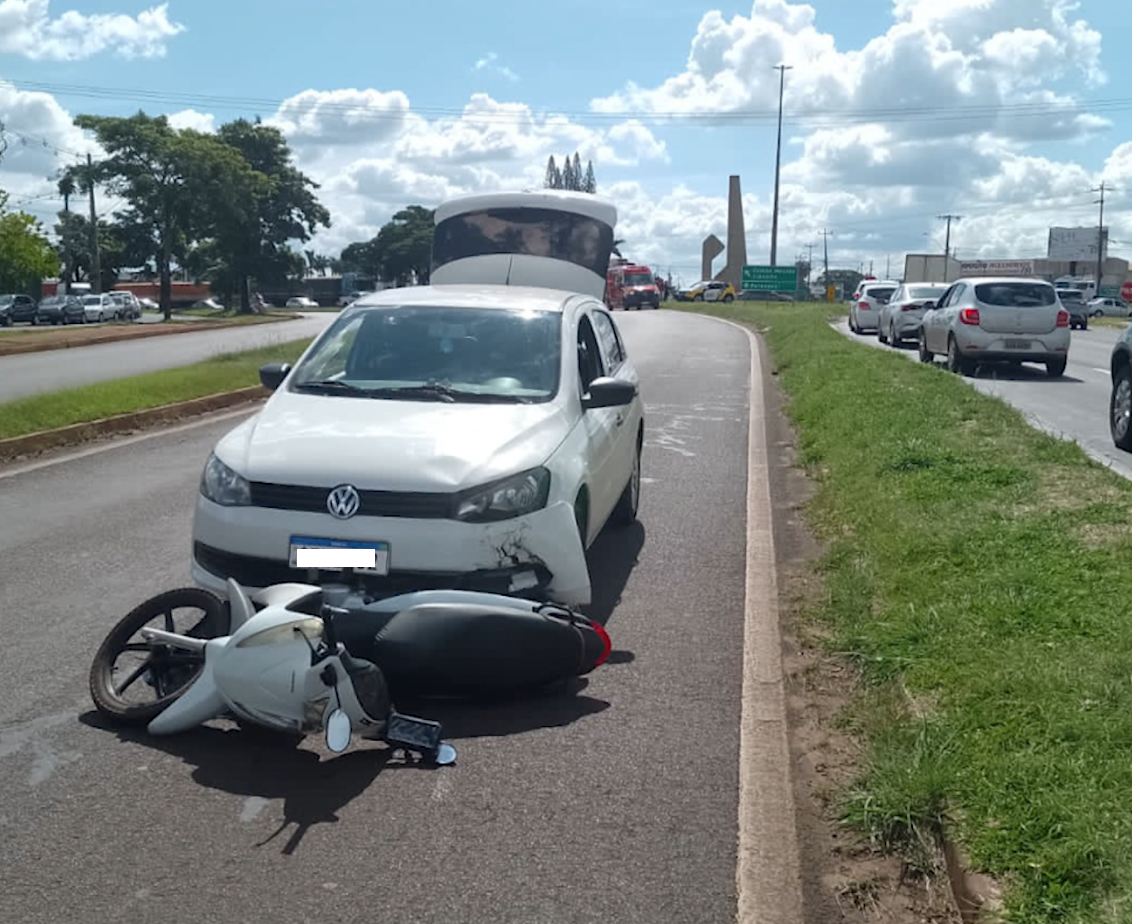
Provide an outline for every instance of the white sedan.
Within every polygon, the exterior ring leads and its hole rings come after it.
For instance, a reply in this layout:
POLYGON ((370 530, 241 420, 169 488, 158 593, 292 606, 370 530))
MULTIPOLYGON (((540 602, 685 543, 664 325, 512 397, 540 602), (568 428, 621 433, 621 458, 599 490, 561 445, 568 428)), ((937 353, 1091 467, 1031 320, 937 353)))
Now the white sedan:
POLYGON ((319 303, 311 298, 301 296, 289 298, 286 303, 286 308, 300 308, 319 307, 319 303))
POLYGON ((274 392, 259 413, 222 438, 204 466, 194 519, 192 574, 196 582, 223 595, 228 576, 253 589, 284 581, 317 581, 339 565, 326 559, 336 549, 366 556, 358 572, 375 595, 430 588, 459 588, 536 597, 575 607, 590 602, 591 588, 585 552, 609 521, 625 526, 636 522, 644 419, 638 375, 611 314, 601 302, 587 295, 541 288, 456 284, 399 288, 367 296, 343 311, 292 367, 264 366, 260 380, 274 392))

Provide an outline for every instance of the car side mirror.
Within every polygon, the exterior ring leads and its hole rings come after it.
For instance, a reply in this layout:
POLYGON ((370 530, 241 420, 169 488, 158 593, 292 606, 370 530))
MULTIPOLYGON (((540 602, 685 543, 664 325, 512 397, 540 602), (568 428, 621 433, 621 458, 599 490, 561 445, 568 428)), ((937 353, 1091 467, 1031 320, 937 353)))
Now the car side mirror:
POLYGON ((259 371, 260 380, 263 386, 271 391, 275 391, 280 385, 291 370, 290 364, 284 363, 273 363, 262 366, 259 371))
POLYGON ((625 380, 609 377, 600 377, 591 382, 588 392, 582 399, 583 410, 611 407, 624 406, 630 404, 637 395, 638 391, 636 384, 625 380))
POLYGON ((923 305, 924 310, 933 310, 936 306, 936 302, 928 300, 923 305))

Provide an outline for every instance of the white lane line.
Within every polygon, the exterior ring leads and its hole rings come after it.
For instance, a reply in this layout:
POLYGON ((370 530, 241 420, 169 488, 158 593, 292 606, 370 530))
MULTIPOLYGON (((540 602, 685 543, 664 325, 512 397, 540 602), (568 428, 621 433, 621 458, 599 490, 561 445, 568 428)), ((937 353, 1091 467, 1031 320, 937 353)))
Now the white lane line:
POLYGON ((766 412, 759 342, 750 329, 720 318, 711 318, 742 330, 749 339, 750 357, 746 582, 740 727, 737 881, 738 897, 738 924, 801 924, 804 920, 799 850, 782 658, 766 412))

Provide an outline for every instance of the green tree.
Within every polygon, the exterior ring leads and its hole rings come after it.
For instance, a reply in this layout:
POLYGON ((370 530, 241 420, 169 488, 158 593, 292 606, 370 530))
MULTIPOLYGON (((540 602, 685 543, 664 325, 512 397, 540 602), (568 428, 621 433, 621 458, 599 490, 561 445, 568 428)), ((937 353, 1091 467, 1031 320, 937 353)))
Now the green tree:
POLYGON ((563 178, 561 170, 557 166, 554 156, 551 155, 548 161, 544 183, 544 188, 559 189, 563 188, 563 178))
POLYGON ((38 297, 42 280, 58 273, 60 269, 60 260, 54 248, 42 232, 42 228, 35 217, 23 211, 7 211, 8 194, 0 189, 0 292, 16 292, 32 294, 38 297))
POLYGON ((620 248, 625 243, 624 239, 616 238, 612 243, 612 254, 619 258, 624 258, 620 248))
POLYGON ((379 231, 373 242, 381 262, 383 281, 391 281, 403 286, 413 280, 420 284, 427 284, 430 276, 432 245, 434 230, 434 211, 419 205, 411 205, 396 213, 379 231))
POLYGON ((578 179, 574 172, 573 160, 567 155, 562 170, 562 188, 566 190, 576 190, 578 185, 578 179))
POLYGON ((376 239, 368 241, 352 243, 343 249, 340 257, 341 271, 346 272, 359 272, 379 278, 383 278, 383 271, 381 255, 376 245, 376 239))
MULTIPOLYGON (((61 211, 55 229, 58 242, 58 253, 63 265, 62 279, 67 283, 92 281, 93 265, 93 243, 89 219, 77 212, 61 211)), ((101 291, 109 291, 117 281, 122 268, 137 264, 131 260, 126 240, 122 236, 119 226, 100 219, 98 223, 98 236, 101 276, 101 291)))
POLYGON ((593 194, 597 192, 596 181, 592 161, 588 161, 587 166, 582 185, 583 191, 593 194))
MULTIPOLYGON (((251 312, 249 280, 271 285, 282 283, 293 269, 294 255, 288 245, 289 241, 308 242, 318 226, 330 227, 330 215, 314 194, 319 186, 295 167, 291 150, 279 129, 239 119, 219 127, 218 137, 241 156, 253 173, 255 181, 239 187, 245 196, 238 206, 224 211, 217 222, 216 243, 239 292, 241 313, 251 312)), ((330 261, 308 251, 308 263, 313 271, 321 271, 330 261)))
MULTIPOLYGON (((112 194, 122 197, 131 205, 124 220, 136 241, 148 240, 147 255, 155 262, 160 282, 160 306, 167 321, 171 316, 172 261, 187 254, 193 243, 233 224, 246 210, 259 189, 258 176, 236 150, 216 136, 189 129, 175 130, 164 116, 152 117, 140 112, 130 117, 77 116, 74 124, 93 133, 107 154, 106 159, 94 165, 92 180, 100 183, 112 194)), ((71 170, 81 177, 86 165, 71 170)))

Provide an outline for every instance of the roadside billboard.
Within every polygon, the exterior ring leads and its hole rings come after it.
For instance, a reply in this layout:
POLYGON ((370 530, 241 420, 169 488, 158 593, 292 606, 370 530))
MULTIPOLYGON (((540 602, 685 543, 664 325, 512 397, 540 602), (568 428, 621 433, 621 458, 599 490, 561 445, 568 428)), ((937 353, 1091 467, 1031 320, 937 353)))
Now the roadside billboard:
MULTIPOLYGON (((1051 227, 1049 231, 1047 257, 1054 261, 1097 261, 1099 236, 1097 227, 1051 227)), ((1100 236, 1104 252, 1102 258, 1107 257, 1108 229, 1105 228, 1100 236)))
POLYGON ((999 261, 966 261, 960 263, 960 276, 1036 276, 1034 260, 1001 260, 999 261))

